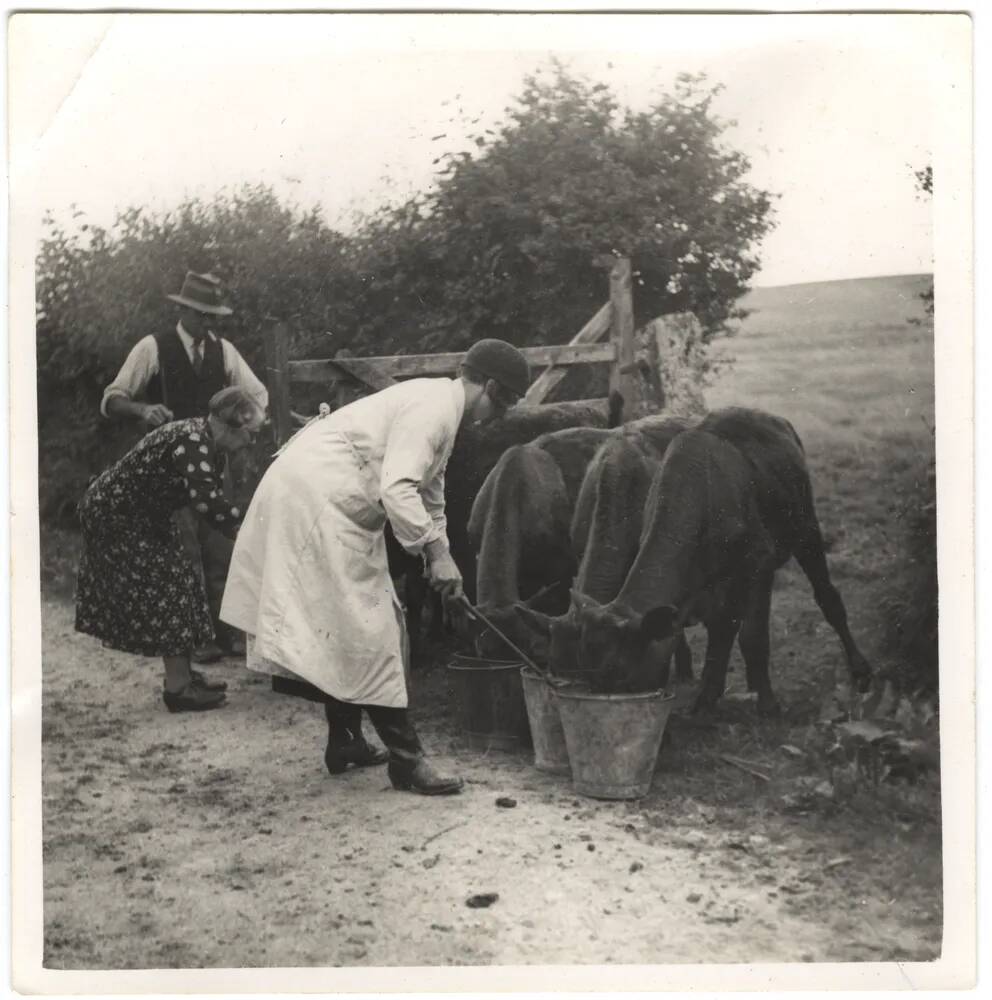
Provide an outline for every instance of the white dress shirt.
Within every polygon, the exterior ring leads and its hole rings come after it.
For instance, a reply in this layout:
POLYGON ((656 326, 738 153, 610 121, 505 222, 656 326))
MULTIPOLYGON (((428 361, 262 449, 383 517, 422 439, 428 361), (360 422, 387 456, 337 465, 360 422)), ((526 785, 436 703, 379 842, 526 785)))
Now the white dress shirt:
MULTIPOLYGON (((107 404, 110 398, 118 395, 133 401, 144 394, 150 382, 159 371, 158 347, 154 336, 148 335, 140 340, 129 353, 116 378, 104 391, 100 409, 102 416, 107 417, 107 404)), ((241 387, 249 393, 264 411, 268 405, 268 394, 265 385, 259 380, 234 346, 228 341, 208 332, 207 337, 213 341, 220 341, 227 384, 241 387)), ((195 341, 179 321, 176 330, 190 360, 194 364, 195 341)))

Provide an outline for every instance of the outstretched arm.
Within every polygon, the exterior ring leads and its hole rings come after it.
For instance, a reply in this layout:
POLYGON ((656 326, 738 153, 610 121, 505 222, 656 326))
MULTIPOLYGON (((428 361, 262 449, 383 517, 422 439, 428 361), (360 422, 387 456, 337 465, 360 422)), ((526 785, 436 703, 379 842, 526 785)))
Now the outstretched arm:
POLYGON ((189 506, 209 525, 230 538, 234 538, 243 517, 243 512, 229 502, 225 496, 217 456, 212 443, 206 435, 194 431, 180 439, 173 447, 171 454, 175 470, 182 476, 186 488, 189 506))
POLYGON ((101 412, 105 417, 132 418, 140 419, 152 427, 156 427, 173 419, 173 412, 166 405, 141 402, 137 399, 144 394, 150 381, 158 371, 158 352, 154 337, 149 335, 143 338, 133 347, 113 382, 105 389, 101 403, 101 412))

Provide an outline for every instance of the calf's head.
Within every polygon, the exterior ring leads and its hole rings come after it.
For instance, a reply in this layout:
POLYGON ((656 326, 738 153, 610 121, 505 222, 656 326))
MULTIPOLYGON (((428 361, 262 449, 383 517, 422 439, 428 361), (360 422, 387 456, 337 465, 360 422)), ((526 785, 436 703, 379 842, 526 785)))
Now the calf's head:
MULTIPOLYGON (((551 652, 549 646, 549 630, 545 623, 550 620, 547 615, 538 612, 553 612, 566 610, 568 592, 555 582, 542 587, 524 601, 511 605, 480 604, 479 609, 486 618, 530 658, 542 663, 548 663, 551 652), (536 628, 524 617, 533 612, 540 623, 536 628)), ((484 657, 509 657, 514 653, 497 634, 479 621, 475 643, 477 655, 484 657)))
POLYGON ((578 626, 571 611, 561 616, 551 616, 534 610, 525 604, 518 603, 514 608, 519 623, 529 631, 532 637, 532 641, 540 644, 544 651, 544 659, 553 674, 562 677, 577 677, 579 631, 578 626))
POLYGON ((658 606, 641 615, 615 601, 603 605, 573 590, 572 611, 578 630, 577 658, 579 671, 596 689, 605 693, 655 690, 666 686, 672 657, 682 632, 677 609, 670 606, 658 606))

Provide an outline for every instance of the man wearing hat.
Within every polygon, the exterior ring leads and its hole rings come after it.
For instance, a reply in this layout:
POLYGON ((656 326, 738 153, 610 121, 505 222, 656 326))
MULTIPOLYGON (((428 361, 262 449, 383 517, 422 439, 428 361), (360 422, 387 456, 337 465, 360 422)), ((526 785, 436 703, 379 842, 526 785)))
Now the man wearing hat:
MULTIPOLYGON (((237 386, 247 391, 263 411, 268 407, 268 393, 263 383, 257 378, 235 347, 211 329, 233 312, 223 301, 220 282, 213 275, 188 272, 179 293, 166 296, 180 307, 176 328, 145 336, 131 350, 115 380, 104 391, 100 411, 105 417, 138 418, 151 429, 169 421, 207 415, 210 397, 227 386, 237 386)), ((197 663, 218 659, 223 651, 239 653, 238 642, 217 617, 231 551, 230 542, 184 508, 177 519, 186 550, 202 574, 220 647, 212 644, 192 652, 197 663)))
POLYGON ((444 505, 444 472, 459 426, 499 417, 525 394, 529 384, 528 362, 520 351, 502 340, 480 340, 466 353, 458 378, 419 378, 392 385, 312 421, 289 442, 264 475, 250 504, 236 542, 221 611, 221 619, 247 633, 247 667, 272 675, 273 689, 323 703, 328 724, 325 765, 333 775, 349 767, 388 763, 393 787, 433 795, 456 793, 463 787, 460 779, 439 775, 428 762, 408 715, 405 661, 408 649, 401 608, 389 574, 383 530, 388 518, 397 541, 409 552, 424 557, 432 586, 448 598, 462 595, 462 577, 449 552, 444 505), (362 736, 361 714, 364 709, 389 754, 373 748, 362 736))

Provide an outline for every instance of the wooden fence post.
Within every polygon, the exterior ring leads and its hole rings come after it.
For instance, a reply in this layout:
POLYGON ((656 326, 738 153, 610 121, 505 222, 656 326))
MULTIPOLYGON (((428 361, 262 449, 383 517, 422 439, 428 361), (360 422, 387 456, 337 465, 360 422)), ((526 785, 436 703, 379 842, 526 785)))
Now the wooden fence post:
POLYGON ((629 259, 620 258, 610 272, 611 338, 616 345, 616 360, 610 371, 610 392, 618 391, 623 398, 625 419, 632 419, 637 400, 634 325, 631 278, 631 265, 629 259))
POLYGON ((266 383, 269 395, 269 411, 273 423, 276 447, 280 447, 291 437, 290 394, 290 384, 288 364, 288 329, 282 320, 273 320, 265 331, 264 336, 266 367, 266 383))

